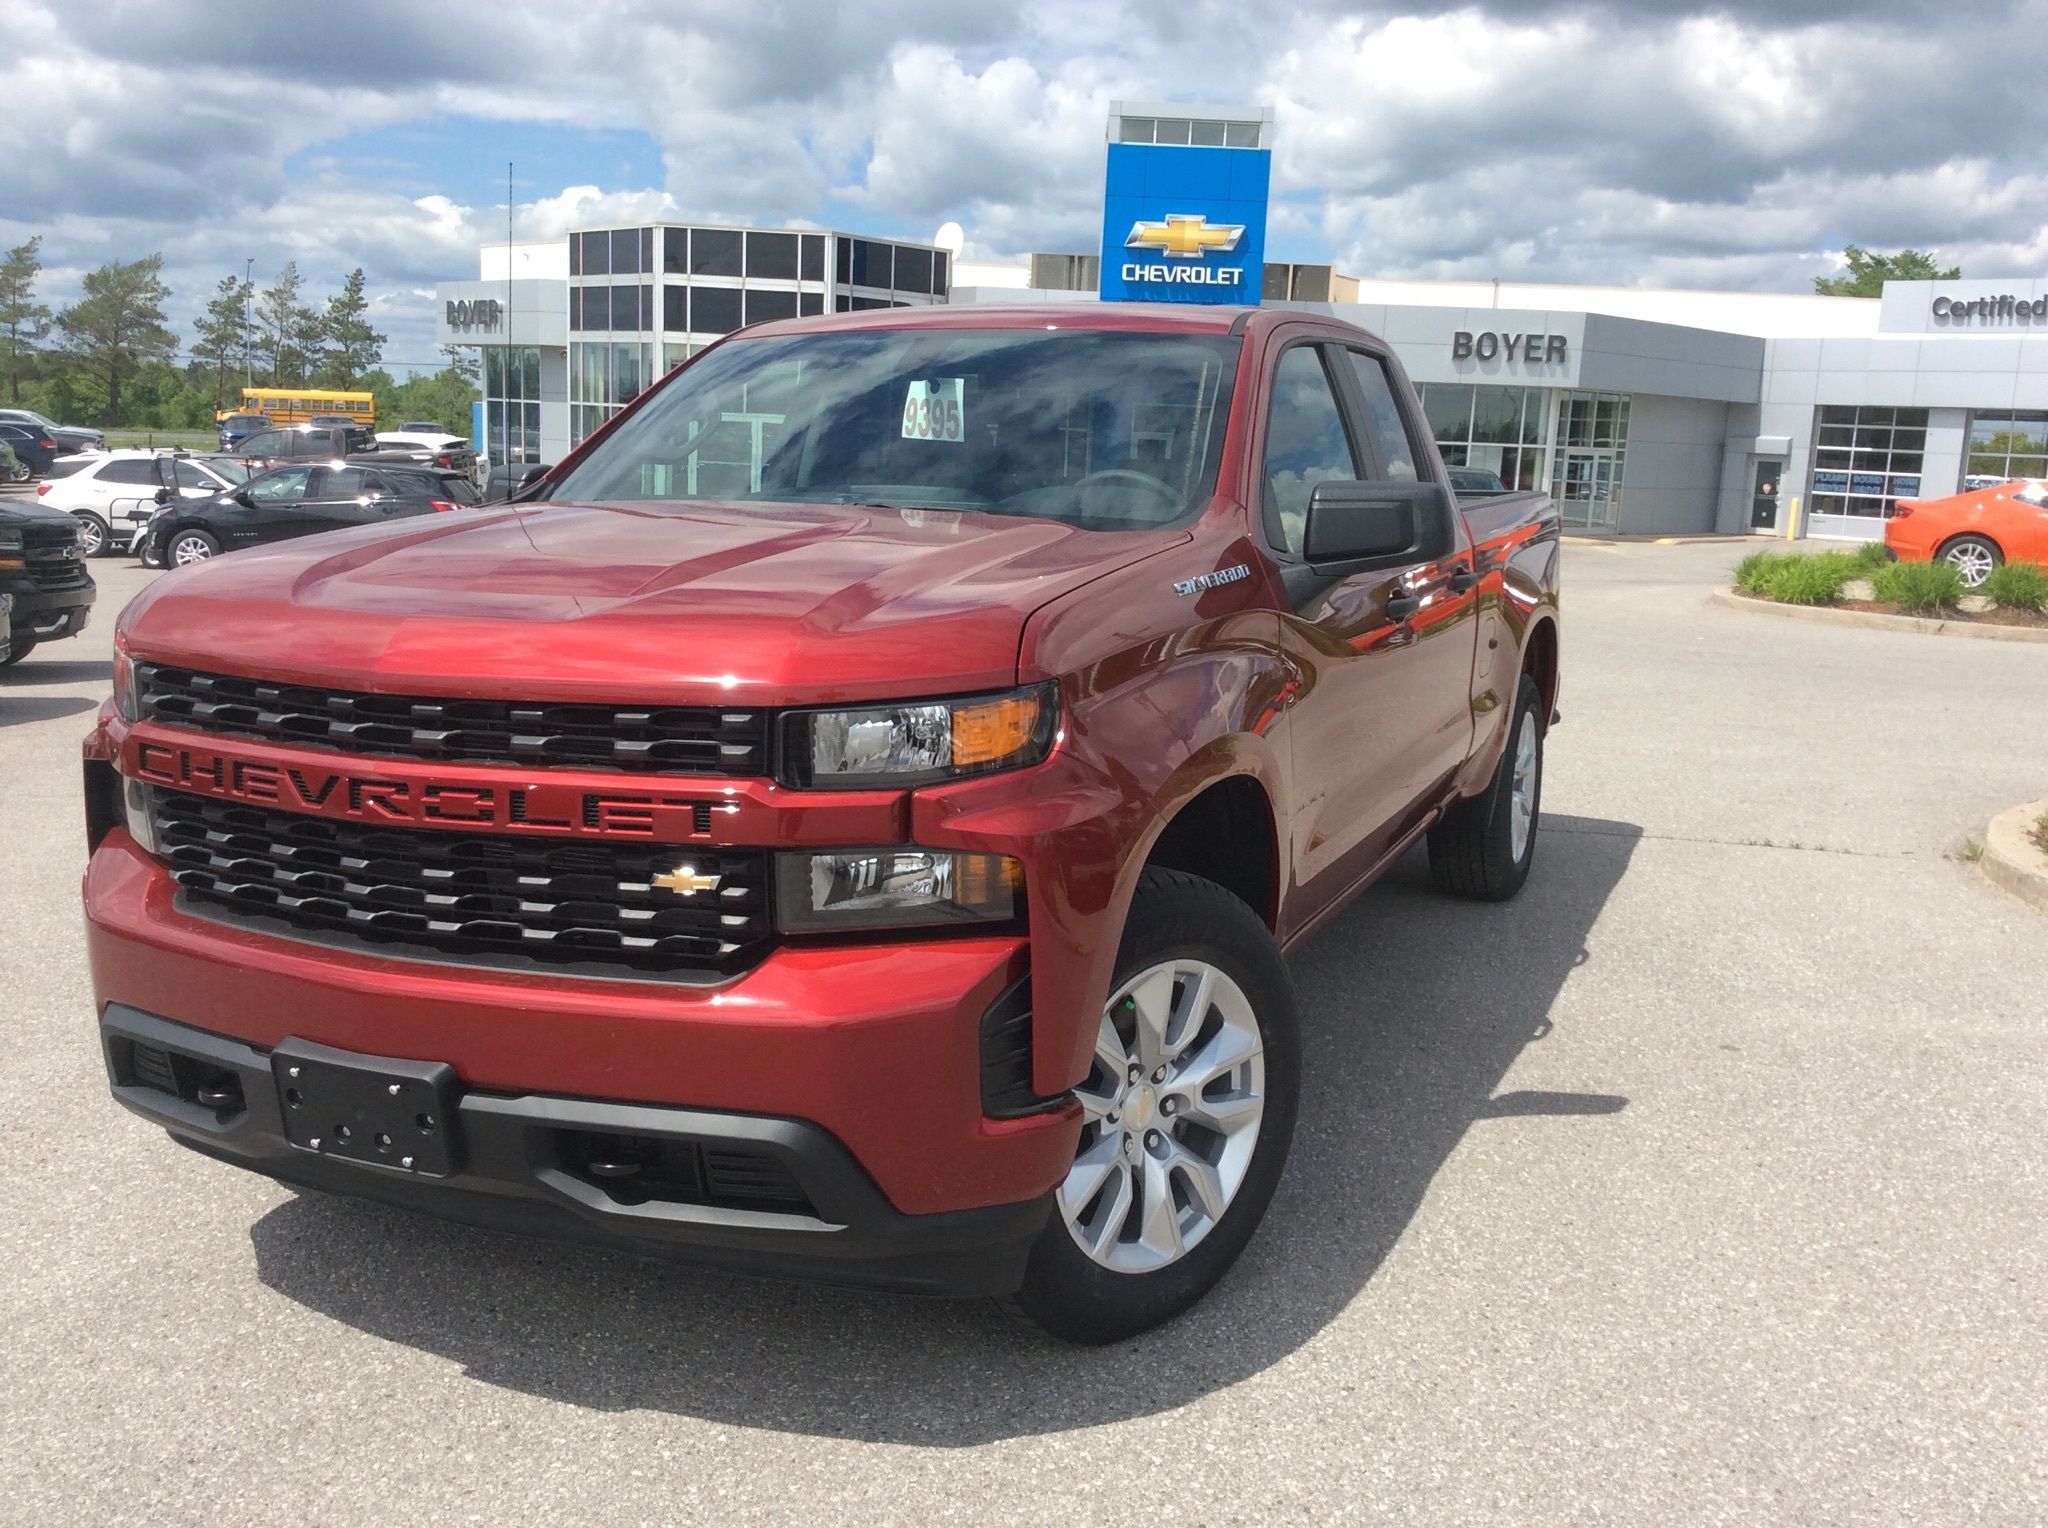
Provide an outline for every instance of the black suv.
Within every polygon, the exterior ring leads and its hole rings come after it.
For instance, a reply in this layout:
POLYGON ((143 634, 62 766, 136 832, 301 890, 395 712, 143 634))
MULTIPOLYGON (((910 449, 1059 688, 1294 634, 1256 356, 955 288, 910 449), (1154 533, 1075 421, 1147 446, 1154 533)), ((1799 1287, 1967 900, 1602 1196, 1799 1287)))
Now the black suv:
POLYGON ((143 558, 176 567, 206 560, 219 553, 345 527, 474 507, 481 496, 463 472, 395 464, 324 462, 281 466, 251 479, 237 488, 206 498, 186 499, 168 504, 151 522, 143 558))
POLYGON ((76 635, 85 630, 97 590, 86 569, 80 526, 70 515, 22 505, 0 504, 0 595, 10 596, 6 653, 0 656, 0 667, 17 663, 44 641, 76 635))

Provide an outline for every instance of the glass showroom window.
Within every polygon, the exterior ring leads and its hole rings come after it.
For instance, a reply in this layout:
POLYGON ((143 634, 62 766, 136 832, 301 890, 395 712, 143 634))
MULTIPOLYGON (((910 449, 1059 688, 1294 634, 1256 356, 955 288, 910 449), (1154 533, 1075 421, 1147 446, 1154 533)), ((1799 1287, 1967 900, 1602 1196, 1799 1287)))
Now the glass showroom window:
POLYGON ((1972 479, 2048 478, 2048 412, 2034 411, 2020 412, 2005 411, 1972 414, 1966 476, 1972 479))
POLYGON ((1927 409, 1866 406, 1824 406, 1819 409, 1808 513, 1878 519, 1888 516, 1896 499, 1915 497, 1920 493, 1928 413, 1927 409))
POLYGON ((539 349, 531 347, 483 347, 486 429, 485 454, 490 461, 531 463, 540 461, 539 349))
POLYGON ((1534 489, 1541 481, 1544 429, 1548 395, 1546 389, 1434 383, 1419 387, 1425 412, 1446 466, 1475 468, 1496 472, 1508 489, 1534 489))
POLYGON ((580 442, 655 381, 653 345, 642 343, 610 343, 586 341, 570 343, 569 351, 570 415, 572 444, 580 442))

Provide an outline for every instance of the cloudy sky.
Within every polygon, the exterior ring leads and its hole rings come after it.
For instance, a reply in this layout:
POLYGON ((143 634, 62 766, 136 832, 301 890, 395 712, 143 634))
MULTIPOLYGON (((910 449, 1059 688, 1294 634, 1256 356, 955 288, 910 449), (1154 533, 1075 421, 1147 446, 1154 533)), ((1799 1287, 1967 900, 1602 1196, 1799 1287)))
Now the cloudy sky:
POLYGON ((972 256, 1091 249, 1097 239, 1106 108, 1115 99, 1272 104, 1279 116, 1270 259, 1327 260, 1356 275, 1520 278, 1680 287, 1806 291, 1845 243, 1933 248, 1974 276, 2048 274, 2048 94, 2036 64, 2048 32, 2048 0, 2003 4, 1740 0, 1707 9, 1667 0, 1571 5, 1522 0, 1392 11, 1322 0, 718 0, 582 0, 574 6, 483 0, 302 6, 238 0, 1 0, 0 243, 43 234, 47 300, 66 301, 91 265, 161 250, 181 324, 250 256, 262 277, 294 258, 321 294, 357 263, 366 268, 393 363, 431 362, 432 283, 474 275, 478 243, 504 236, 508 158, 520 237, 645 216, 811 224, 926 238, 947 218, 966 226, 972 256))

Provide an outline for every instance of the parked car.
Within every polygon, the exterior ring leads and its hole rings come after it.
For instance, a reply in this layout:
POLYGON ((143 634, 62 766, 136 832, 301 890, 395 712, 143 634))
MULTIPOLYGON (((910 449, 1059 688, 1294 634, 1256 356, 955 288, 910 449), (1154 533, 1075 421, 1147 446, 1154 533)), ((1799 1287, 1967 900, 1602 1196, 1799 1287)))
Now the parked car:
POLYGON ((1897 560, 1944 560, 1957 568, 1967 589, 1979 589, 1995 567, 2008 560, 2048 563, 2048 483, 2036 480, 2010 480, 1937 500, 1900 499, 1884 523, 1884 543, 1897 560))
POLYGON ((1490 470, 1465 467, 1447 467, 1447 471, 1453 491, 1460 497, 1496 495, 1509 491, 1498 473, 1490 470))
POLYGON ((86 629, 97 590, 87 570, 78 525, 70 517, 21 500, 0 501, 0 596, 9 597, 7 650, 0 665, 17 664, 44 642, 77 635, 86 629))
POLYGON ((86 427, 62 426, 33 410, 0 408, 0 424, 9 423, 41 429, 44 434, 55 441, 59 455, 91 451, 102 451, 106 448, 102 431, 86 427))
POLYGON ((247 479, 247 470, 234 460, 197 457, 182 453, 133 449, 117 450, 86 459, 76 470, 45 480, 37 490, 44 507, 70 513, 83 526, 85 551, 89 557, 125 546, 131 538, 120 533, 151 518, 159 488, 183 497, 203 497, 231 489, 247 479))
POLYGON ((370 465, 346 462, 281 466, 208 497, 168 503, 152 520, 140 551, 145 560, 175 567, 189 565, 241 547, 272 543, 332 529, 472 507, 479 502, 478 492, 466 476, 456 471, 419 468, 404 464, 370 465))
MULTIPOLYGON (((1285 948, 1314 965, 1310 935, 1424 838, 1440 889, 1499 902, 1524 885, 1538 840, 1544 748, 1558 693, 1558 514, 1539 492, 1456 501, 1416 395, 1383 342, 1333 318, 1288 311, 1104 305, 896 310, 761 324, 677 370, 542 487, 548 507, 341 533, 160 578, 121 615, 113 693, 86 747, 88 969, 113 1096, 207 1156, 307 1186, 585 1242, 923 1293, 998 1294, 1069 1340, 1117 1341, 1189 1310, 1243 1252, 1282 1178, 1304 1069, 1321 1065, 1331 1039, 1299 1025, 1285 948)), ((1550 923, 1508 932, 1499 919, 1449 920, 1435 936, 1441 961, 1500 965, 1550 923)), ((1359 1232, 1305 1213, 1294 1221, 1304 1270, 1359 1232)), ((1196 1362, 1248 1317, 1235 1306, 1172 1338, 1196 1362)), ((1356 1102, 1324 1086, 1319 1111, 1356 1102)))
POLYGON ((500 503, 515 500, 529 495, 540 486, 553 468, 551 464, 513 464, 497 463, 490 467, 483 495, 485 503, 500 503))
POLYGON ((307 426, 315 429, 326 428, 341 428, 345 429, 366 428, 361 420, 350 415, 342 414, 314 413, 308 416, 303 423, 307 426))
POLYGON ((463 471, 474 479, 478 476, 479 460, 467 438, 436 431, 431 435, 394 432, 381 433, 375 437, 374 454, 381 460, 400 460, 463 471))
POLYGON ((17 459, 15 482, 49 474, 61 450, 57 441, 41 426, 25 424, 14 420, 0 420, 0 440, 5 440, 17 459))
POLYGON ((218 440, 221 451, 232 451, 250 436, 271 428, 271 420, 268 415, 259 413, 234 413, 222 418, 218 424, 218 440))
POLYGON ((368 428, 356 425, 321 427, 301 425, 259 432, 242 440, 229 454, 253 471, 261 471, 285 462, 311 460, 338 460, 354 454, 375 451, 375 437, 368 428))

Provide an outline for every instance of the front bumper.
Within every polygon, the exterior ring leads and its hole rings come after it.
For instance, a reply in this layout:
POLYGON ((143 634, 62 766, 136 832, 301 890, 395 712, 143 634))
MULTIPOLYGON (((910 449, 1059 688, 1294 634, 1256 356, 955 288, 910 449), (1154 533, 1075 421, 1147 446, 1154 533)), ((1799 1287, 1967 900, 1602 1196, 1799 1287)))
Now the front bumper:
POLYGON ((165 867, 112 827, 89 861, 83 889, 94 989, 102 1012, 135 1008, 266 1052, 291 1038, 362 1054, 448 1063, 467 1089, 498 1095, 576 1097, 805 1121, 842 1145, 895 1211, 918 1215, 1022 1203, 1045 1195, 1069 1170, 1080 1124, 1077 1104, 1006 1120, 985 1115, 981 1098, 981 1019, 1026 973, 1027 945, 1017 934, 776 950, 742 976, 708 985, 481 968, 347 950, 217 922, 184 904, 165 867))
POLYGON ((89 584, 63 590, 45 590, 24 579, 10 584, 7 590, 14 600, 9 622, 17 636, 43 641, 78 635, 86 629, 97 592, 96 586, 89 584))
POLYGON ((460 1145, 451 1173, 438 1177, 329 1155, 291 1139, 269 1051, 116 1003, 102 1011, 101 1035, 115 1097, 195 1150, 293 1184, 369 1198, 486 1227, 635 1252, 672 1255, 733 1269, 926 1294, 995 1295, 1017 1289, 1028 1250, 1049 1211, 1046 1197, 946 1213, 911 1215, 896 1210, 831 1134, 804 1120, 538 1094, 458 1090, 449 1129, 460 1145), (596 1172, 594 1141, 657 1146, 667 1161, 697 1164, 689 1173, 654 1180, 596 1172))

